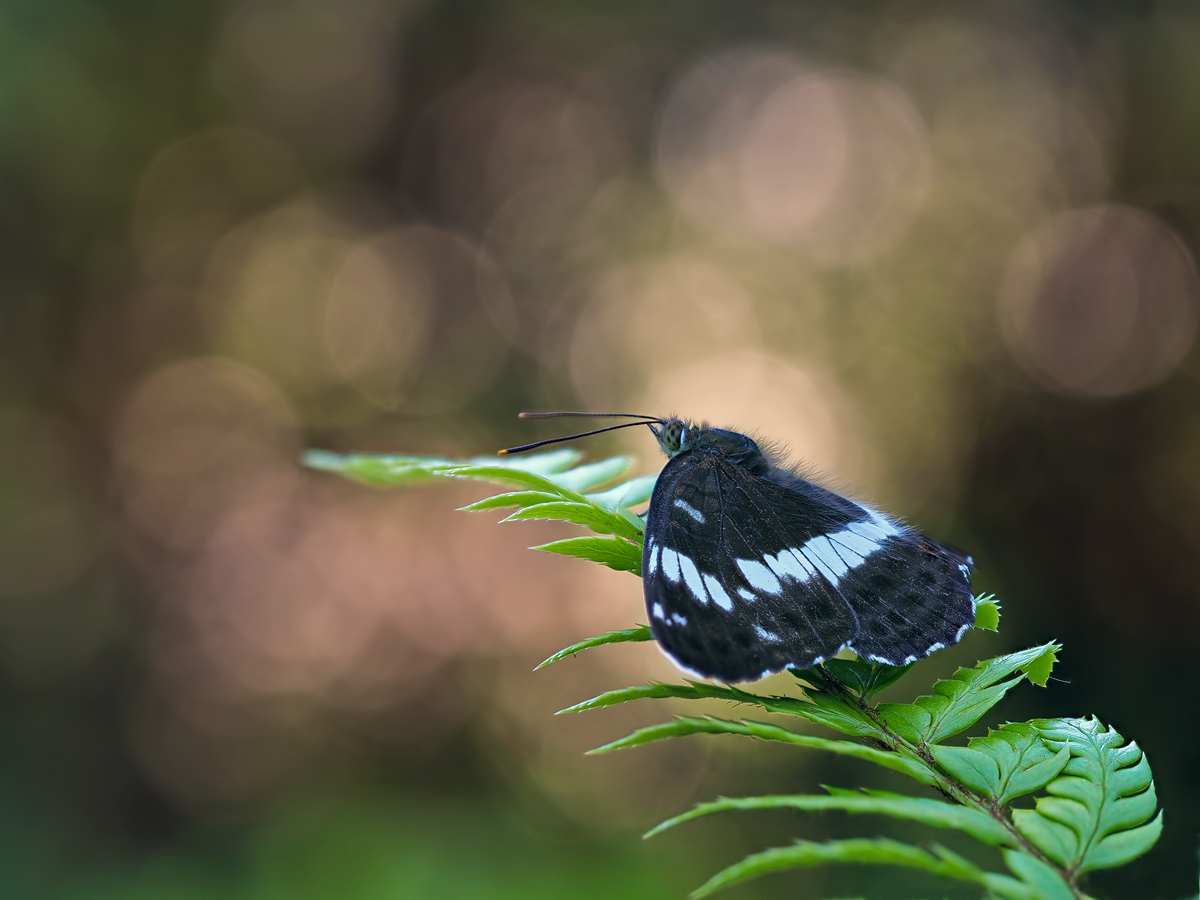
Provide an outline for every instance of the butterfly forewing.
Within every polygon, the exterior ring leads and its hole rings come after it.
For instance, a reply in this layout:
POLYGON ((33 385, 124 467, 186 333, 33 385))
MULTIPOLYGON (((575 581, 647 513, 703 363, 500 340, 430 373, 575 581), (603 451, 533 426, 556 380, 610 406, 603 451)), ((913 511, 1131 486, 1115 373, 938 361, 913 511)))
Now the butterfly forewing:
POLYGON ((805 668, 838 652, 858 631, 855 612, 837 590, 799 550, 814 537, 844 529, 860 509, 829 504, 755 476, 718 455, 685 453, 672 460, 661 474, 651 501, 643 565, 647 606, 654 635, 668 655, 685 668, 703 676, 729 682, 750 680, 788 667, 805 668))
POLYGON ((975 616, 965 560, 872 509, 795 477, 782 483, 760 476, 717 452, 684 452, 672 459, 660 475, 650 506, 643 565, 646 602, 654 635, 667 654, 691 672, 726 682, 749 681, 786 668, 808 668, 847 647, 878 662, 900 666, 958 641, 975 616))

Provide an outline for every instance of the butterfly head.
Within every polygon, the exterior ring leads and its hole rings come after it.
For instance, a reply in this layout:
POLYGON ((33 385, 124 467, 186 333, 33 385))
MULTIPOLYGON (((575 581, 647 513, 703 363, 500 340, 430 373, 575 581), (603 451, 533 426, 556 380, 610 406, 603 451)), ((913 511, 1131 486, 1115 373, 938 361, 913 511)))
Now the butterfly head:
POLYGON ((654 433, 663 451, 669 458, 673 458, 679 454, 696 446, 702 430, 700 427, 676 418, 659 420, 657 429, 654 424, 650 424, 650 428, 654 433))

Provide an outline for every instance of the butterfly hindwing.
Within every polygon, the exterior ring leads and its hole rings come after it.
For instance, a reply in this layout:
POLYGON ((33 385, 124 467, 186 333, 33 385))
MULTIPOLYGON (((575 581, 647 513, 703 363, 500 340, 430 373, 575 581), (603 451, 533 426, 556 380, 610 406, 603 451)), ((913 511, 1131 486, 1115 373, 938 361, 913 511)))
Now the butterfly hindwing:
POLYGON ((682 454, 671 461, 660 476, 651 502, 643 563, 647 607, 655 637, 666 652, 682 666, 701 675, 731 682, 748 680, 789 667, 804 668, 835 654, 859 632, 856 614, 848 602, 804 555, 796 553, 805 543, 828 532, 837 532, 867 514, 833 494, 840 504, 822 502, 820 487, 809 496, 758 477, 718 455, 682 454))
POLYGON ((886 542, 882 551, 871 558, 871 564, 850 571, 839 587, 842 594, 855 610, 859 621, 859 632, 849 646, 859 655, 889 665, 905 665, 944 647, 956 644, 975 619, 975 604, 968 580, 966 564, 936 543, 913 531, 908 531, 886 542))

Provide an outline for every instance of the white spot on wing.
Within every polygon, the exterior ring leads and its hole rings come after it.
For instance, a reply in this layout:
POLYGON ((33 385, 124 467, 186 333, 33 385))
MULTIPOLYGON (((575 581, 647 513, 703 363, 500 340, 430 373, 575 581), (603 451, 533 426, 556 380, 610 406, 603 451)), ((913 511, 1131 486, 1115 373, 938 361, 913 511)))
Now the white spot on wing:
POLYGON ((672 582, 679 583, 681 576, 679 562, 679 554, 674 549, 667 547, 663 547, 661 551, 661 562, 663 575, 672 582))
POLYGON ((682 499, 676 498, 673 505, 687 513, 700 524, 706 524, 706 518, 701 512, 682 499))
POLYGON ((664 610, 661 604, 657 602, 653 604, 652 611, 653 617, 661 620, 665 620, 665 615, 664 610))
POLYGON ((768 555, 764 557, 764 563, 780 578, 787 578, 797 581, 805 581, 815 570, 795 550, 785 549, 779 553, 778 557, 768 555))
POLYGON ((702 574, 702 578, 705 585, 711 598, 718 606, 727 611, 731 611, 733 607, 733 601, 729 596, 715 576, 707 574, 702 574))
POLYGON ((694 596, 702 603, 708 604, 708 596, 700 574, 692 559, 682 554, 677 554, 679 561, 680 571, 687 586, 694 596))
POLYGON ((682 627, 687 625, 687 619, 683 616, 678 613, 673 613, 671 616, 671 620, 676 624, 682 627))
POLYGON ((962 626, 958 631, 955 638, 955 642, 960 641, 965 632, 971 627, 971 623, 967 623, 962 626))
POLYGON ((902 528, 891 521, 881 513, 866 505, 858 504, 861 509, 867 514, 868 519, 850 523, 845 530, 876 544, 880 544, 889 537, 896 536, 902 534, 902 528))
POLYGON ((770 642, 778 642, 781 640, 778 635, 755 624, 754 629, 757 634, 762 640, 770 642))
POLYGON ((863 563, 865 560, 863 556, 836 541, 837 534, 828 536, 829 545, 850 568, 855 568, 863 563))
POLYGON ((809 560, 804 556, 801 548, 793 548, 788 551, 807 572, 807 577, 812 577, 817 574, 817 570, 809 560))
POLYGON ((911 655, 906 657, 903 664, 909 664, 914 663, 917 659, 916 655, 911 655))
POLYGON ((925 651, 925 655, 929 655, 939 650, 944 649, 945 644, 941 642, 937 642, 932 645, 925 651))
POLYGON ((848 524, 845 531, 855 534, 872 543, 878 544, 887 538, 889 534, 877 525, 869 521, 859 521, 848 524))
POLYGON ((880 549, 880 545, 876 542, 865 537, 847 528, 847 529, 829 535, 830 540, 840 545, 839 550, 844 547, 863 558, 880 549))
POLYGON ((739 596, 749 601, 754 601, 758 596, 744 587, 739 586, 737 592, 739 596))
POLYGON ((809 540, 805 545, 802 551, 807 559, 814 564, 831 583, 836 587, 841 576, 845 574, 849 568, 834 549, 827 537, 819 536, 809 540))
POLYGON ((735 562, 750 585, 757 590, 770 594, 779 593, 781 586, 779 579, 767 566, 760 562, 752 560, 737 559, 735 562))

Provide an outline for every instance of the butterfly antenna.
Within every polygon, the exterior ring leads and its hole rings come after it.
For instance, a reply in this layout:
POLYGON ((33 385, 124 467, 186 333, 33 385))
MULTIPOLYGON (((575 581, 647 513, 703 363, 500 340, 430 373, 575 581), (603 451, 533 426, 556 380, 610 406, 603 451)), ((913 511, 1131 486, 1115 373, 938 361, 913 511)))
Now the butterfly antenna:
MULTIPOLYGON (((547 445, 562 442, 574 440, 579 438, 614 430, 642 425, 652 425, 660 420, 649 417, 644 417, 649 421, 640 421, 623 423, 577 434, 543 440, 499 451, 499 455, 509 455, 523 452, 547 445)), ((592 415, 590 414, 571 414, 566 415, 592 415)), ((537 415, 525 417, 541 417, 537 415)))
POLYGON ((657 422, 660 418, 638 414, 590 412, 582 411, 551 411, 547 412, 533 411, 519 412, 519 418, 529 419, 540 418, 571 417, 613 417, 634 418, 657 422))

